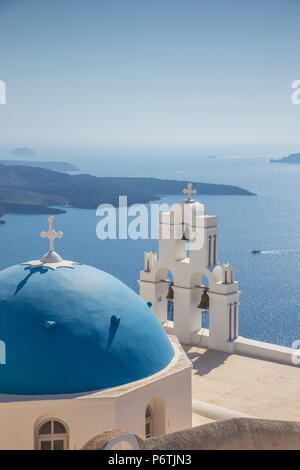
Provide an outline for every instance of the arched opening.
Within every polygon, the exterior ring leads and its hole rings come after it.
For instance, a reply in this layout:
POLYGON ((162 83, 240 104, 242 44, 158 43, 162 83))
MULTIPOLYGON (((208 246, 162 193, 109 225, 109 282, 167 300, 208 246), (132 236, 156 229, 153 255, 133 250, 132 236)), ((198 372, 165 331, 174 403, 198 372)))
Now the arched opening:
POLYGON ((149 402, 146 407, 145 414, 145 438, 157 436, 165 434, 166 430, 166 422, 165 401, 163 397, 159 395, 155 395, 149 402))
MULTIPOLYGON (((201 309, 202 321, 202 328, 209 329, 209 305, 208 308, 201 309)), ((203 274, 201 285, 209 287, 209 282, 206 276, 204 275, 203 274)), ((201 292, 201 298, 204 293, 205 295, 205 290, 204 288, 201 292)), ((209 290, 206 292, 209 299, 209 290)))
POLYGON ((167 297, 167 321, 171 321, 174 322, 174 291, 173 287, 174 285, 174 281, 172 273, 168 270, 167 276, 167 280, 171 281, 168 285, 168 289, 166 299, 167 297))
POLYGON ((191 299, 192 303, 192 307, 194 314, 194 321, 195 331, 200 328, 209 329, 209 286, 210 286, 208 278, 200 272, 196 272, 198 273, 194 273, 191 279, 191 287, 194 287, 192 297, 191 299))
POLYGON ((36 450, 67 450, 69 447, 69 434, 68 429, 65 423, 59 419, 55 418, 47 419, 42 421, 36 428, 35 434, 36 450))
POLYGON ((153 306, 153 310, 163 326, 170 328, 173 328, 174 316, 174 306, 175 300, 174 279, 172 273, 167 268, 161 267, 155 274, 155 290, 151 302, 153 306))
POLYGON ((145 414, 145 438, 149 438, 153 436, 153 412, 151 407, 148 403, 145 414))

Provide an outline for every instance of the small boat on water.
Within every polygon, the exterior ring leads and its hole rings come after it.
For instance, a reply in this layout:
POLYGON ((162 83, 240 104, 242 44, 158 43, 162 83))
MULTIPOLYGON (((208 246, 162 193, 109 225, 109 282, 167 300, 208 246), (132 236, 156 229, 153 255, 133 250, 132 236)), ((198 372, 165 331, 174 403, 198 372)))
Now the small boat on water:
POLYGON ((260 254, 261 252, 261 250, 254 250, 253 249, 252 254, 260 254))

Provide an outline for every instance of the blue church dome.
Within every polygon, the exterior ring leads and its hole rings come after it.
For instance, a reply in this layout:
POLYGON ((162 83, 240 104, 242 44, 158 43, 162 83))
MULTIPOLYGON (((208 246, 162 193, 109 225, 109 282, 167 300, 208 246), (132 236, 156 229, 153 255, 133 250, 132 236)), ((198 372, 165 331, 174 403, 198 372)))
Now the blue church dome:
POLYGON ((170 362, 174 354, 172 345, 155 315, 141 298, 127 286, 113 276, 90 266, 75 264, 71 267, 60 267, 53 269, 45 266, 35 267, 20 265, 11 267, 0 272, 0 339, 6 344, 6 364, 0 365, 0 393, 11 394, 31 394, 35 395, 77 393, 118 386, 150 376, 165 368, 170 362))

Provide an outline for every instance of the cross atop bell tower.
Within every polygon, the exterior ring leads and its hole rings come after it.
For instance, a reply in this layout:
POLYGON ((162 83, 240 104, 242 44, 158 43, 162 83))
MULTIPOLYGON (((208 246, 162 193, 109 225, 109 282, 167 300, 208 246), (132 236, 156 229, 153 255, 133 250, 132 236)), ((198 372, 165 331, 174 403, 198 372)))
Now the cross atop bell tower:
POLYGON ((187 201, 191 201, 191 198, 193 194, 197 194, 197 190, 196 189, 192 189, 192 183, 188 183, 186 188, 182 191, 183 193, 188 195, 187 200, 187 201))

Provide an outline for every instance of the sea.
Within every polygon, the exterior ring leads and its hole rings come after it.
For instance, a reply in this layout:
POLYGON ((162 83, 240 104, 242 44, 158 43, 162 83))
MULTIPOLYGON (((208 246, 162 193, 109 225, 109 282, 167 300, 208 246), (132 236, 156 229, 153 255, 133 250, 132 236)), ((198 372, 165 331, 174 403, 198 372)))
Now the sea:
MULTIPOLYGON (((89 155, 60 155, 60 159, 77 165, 81 172, 99 176, 149 176, 161 178, 236 185, 255 193, 257 196, 218 196, 198 195, 194 197, 205 205, 206 212, 219 217, 220 232, 219 261, 234 263, 236 270, 236 279, 240 284, 240 334, 245 337, 291 347, 293 342, 300 339, 300 165, 272 163, 265 157, 224 156, 216 158, 210 155, 205 156, 182 149, 176 152, 170 150, 129 152, 101 152, 89 155), (252 254, 252 250, 261 250, 260 254, 252 254)), ((55 216, 55 229, 64 231, 64 238, 56 241, 56 249, 64 258, 95 266, 117 277, 138 293, 139 272, 143 267, 144 251, 156 251, 158 243, 156 239, 120 240, 98 240, 95 230, 99 221, 95 210, 87 210, 68 208, 65 214, 55 216)), ((48 228, 47 215, 5 215, 6 225, 0 225, 0 269, 34 259, 39 259, 48 249, 47 241, 39 236, 40 232, 48 228)), ((166 202, 170 205, 183 199, 183 195, 177 194, 162 198, 159 202, 166 202)))

